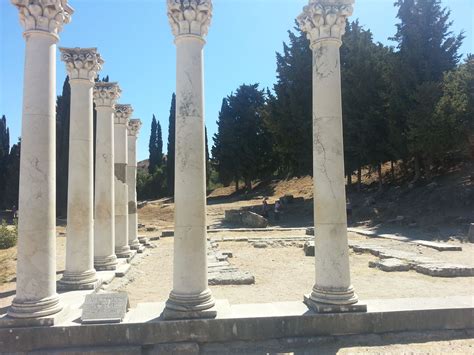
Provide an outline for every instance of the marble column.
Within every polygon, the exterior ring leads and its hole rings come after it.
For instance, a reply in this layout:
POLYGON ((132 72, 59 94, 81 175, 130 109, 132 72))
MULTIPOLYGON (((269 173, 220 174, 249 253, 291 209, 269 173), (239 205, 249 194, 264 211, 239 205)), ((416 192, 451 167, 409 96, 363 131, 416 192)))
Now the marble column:
POLYGON ((306 305, 319 312, 366 311, 365 305, 357 304, 358 299, 351 284, 349 262, 344 171, 341 89, 340 62, 339 49, 342 43, 341 38, 345 30, 346 18, 352 14, 352 5, 355 0, 311 0, 298 18, 299 27, 307 34, 313 54, 313 158, 315 241, 315 284, 310 295, 305 297, 306 305))
POLYGON ((54 314, 62 310, 56 290, 56 191, 55 187, 56 149, 55 123, 56 77, 56 44, 59 39, 58 33, 62 30, 63 25, 69 23, 73 10, 65 0, 35 0, 26 2, 21 0, 11 0, 12 4, 16 6, 20 12, 20 21, 25 31, 24 36, 26 42, 23 90, 23 101, 19 195, 19 211, 16 295, 8 312, 9 316, 17 318, 35 318, 54 314))
POLYGON ((127 174, 128 152, 127 128, 129 120, 133 112, 131 105, 116 104, 115 108, 114 141, 115 145, 114 147, 115 195, 115 252, 118 258, 129 258, 132 254, 129 244, 128 235, 128 195, 127 174))
POLYGON ((71 88, 70 119, 69 154, 68 195, 68 207, 66 241, 66 267, 62 278, 58 283, 58 287, 65 290, 92 289, 97 285, 97 278, 94 267, 94 254, 93 187, 93 94, 94 80, 102 67, 103 61, 95 48, 60 48, 61 54, 61 59, 65 62, 71 88))
POLYGON ((165 319, 211 317, 216 317, 215 302, 208 286, 207 269, 206 210, 205 151, 204 122, 203 54, 203 49, 212 14, 212 2, 208 0, 168 0, 168 16, 175 39, 177 51, 176 100, 175 204, 174 266, 173 286, 163 315, 165 319))
POLYGON ((114 176, 114 126, 115 104, 120 95, 121 91, 117 83, 97 82, 94 88, 94 100, 97 112, 96 135, 95 192, 94 238, 94 266, 97 271, 108 270, 116 270, 117 258, 115 254, 115 199, 114 176))
POLYGON ((127 173, 128 195, 128 205, 129 227, 129 245, 131 249, 138 250, 141 245, 138 239, 138 226, 137 203, 136 181, 137 169, 136 146, 137 137, 142 124, 139 119, 133 119, 129 121, 128 128, 128 156, 127 173))

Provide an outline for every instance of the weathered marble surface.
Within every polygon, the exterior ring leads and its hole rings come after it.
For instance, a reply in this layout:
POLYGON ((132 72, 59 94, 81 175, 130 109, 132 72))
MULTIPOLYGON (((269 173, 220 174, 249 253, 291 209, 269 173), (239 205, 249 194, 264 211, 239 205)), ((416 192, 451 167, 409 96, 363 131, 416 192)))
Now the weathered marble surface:
POLYGON ((137 202, 136 180, 137 172, 136 144, 138 135, 142 124, 139 119, 133 119, 129 121, 127 128, 128 130, 128 159, 127 170, 128 192, 128 207, 129 229, 129 237, 128 235, 130 249, 141 250, 141 246, 138 237, 138 225, 137 202))
POLYGON ((114 119, 115 105, 116 101, 120 96, 121 91, 117 83, 96 83, 94 89, 94 100, 97 112, 96 153, 95 192, 94 249, 94 265, 97 270, 115 270, 117 266, 117 259, 115 253, 115 197, 114 174, 114 119))
POLYGON ((27 2, 19 0, 13 0, 12 4, 18 8, 26 42, 25 51, 22 126, 22 138, 20 168, 19 199, 19 232, 17 262, 17 286, 16 295, 8 312, 9 316, 17 318, 29 318, 45 316, 57 313, 62 309, 56 290, 56 229, 55 224, 56 212, 55 179, 55 141, 56 57, 56 44, 59 39, 58 34, 65 24, 69 23, 73 10, 65 0, 35 0, 27 2))
POLYGON ((339 49, 347 17, 351 15, 353 0, 312 0, 304 8, 303 13, 297 18, 300 28, 307 34, 313 54, 313 141, 314 213, 315 227, 319 236, 315 239, 315 284, 309 297, 306 301, 310 307, 321 311, 318 303, 342 306, 341 310, 349 309, 347 305, 358 303, 358 299, 351 284, 349 264, 349 252, 347 234, 346 199, 345 192, 343 147, 340 57, 339 49))
POLYGON ((128 190, 126 169, 128 161, 128 150, 127 127, 129 120, 133 113, 132 105, 117 104, 115 107, 114 141, 115 141, 114 151, 115 197, 115 248, 116 256, 122 258, 128 258, 132 254, 130 248, 128 241, 128 234, 129 230, 128 221, 128 190))
POLYGON ((96 273, 94 267, 94 240, 93 213, 94 209, 93 192, 93 91, 94 81, 104 62, 95 48, 61 48, 61 59, 65 62, 70 80, 71 94, 69 153, 68 198, 68 206, 66 250, 66 267, 62 278, 57 285, 63 289, 93 289, 97 281, 96 273))
POLYGON ((212 11, 212 2, 208 0, 168 0, 168 15, 175 39, 177 51, 176 118, 175 186, 180 187, 175 190, 175 219, 173 289, 170 294, 164 314, 165 318, 214 317, 216 312, 211 310, 215 303, 208 286, 206 247, 206 195, 205 164, 204 112, 203 57, 204 37, 207 33, 212 11))

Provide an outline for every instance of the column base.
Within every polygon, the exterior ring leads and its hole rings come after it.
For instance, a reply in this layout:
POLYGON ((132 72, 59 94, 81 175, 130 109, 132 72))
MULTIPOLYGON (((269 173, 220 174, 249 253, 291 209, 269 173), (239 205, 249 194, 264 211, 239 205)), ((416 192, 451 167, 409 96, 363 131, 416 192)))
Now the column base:
POLYGON ((217 311, 215 305, 215 301, 209 289, 207 289, 199 294, 178 294, 173 291, 170 294, 169 298, 166 302, 165 308, 162 314, 162 318, 166 320, 191 319, 200 318, 215 318, 217 315, 217 311))
POLYGON ((115 249, 115 253, 118 259, 119 258, 130 258, 133 253, 128 245, 127 245, 115 249))
POLYGON ((94 267, 96 271, 111 271, 116 270, 117 266, 117 258, 115 254, 112 254, 112 255, 104 257, 95 257, 94 260, 94 267))
POLYGON ((358 298, 352 286, 346 289, 323 289, 316 285, 313 287, 312 294, 304 296, 304 303, 310 308, 319 313, 330 313, 353 312, 367 312, 367 305, 358 303, 358 298))
POLYGON ((97 278, 95 269, 94 269, 83 272, 73 272, 65 271, 62 278, 57 283, 58 290, 66 291, 75 290, 88 290, 95 289, 99 282, 98 278, 97 278))
POLYGON ((141 244, 139 240, 138 239, 138 238, 134 240, 129 242, 129 245, 132 250, 136 250, 140 249, 141 244))
POLYGON ((23 319, 28 318, 37 318, 49 316, 60 312, 63 308, 60 302, 57 294, 47 298, 36 301, 23 301, 17 300, 17 296, 13 301, 10 307, 7 311, 7 315, 12 318, 19 318, 23 319))

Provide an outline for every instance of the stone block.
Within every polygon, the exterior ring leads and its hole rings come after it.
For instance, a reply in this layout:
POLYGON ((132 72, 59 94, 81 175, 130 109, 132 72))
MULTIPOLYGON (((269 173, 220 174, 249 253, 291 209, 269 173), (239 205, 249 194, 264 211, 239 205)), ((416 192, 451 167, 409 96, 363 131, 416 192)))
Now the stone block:
POLYGON ((255 228, 266 228, 268 225, 268 220, 260 215, 250 211, 244 211, 246 212, 242 212, 242 224, 243 224, 248 227, 255 228))
POLYGON ((268 243, 264 242, 254 242, 253 245, 254 248, 267 248, 269 246, 268 243))
POLYGON ((239 210, 226 210, 225 213, 224 221, 228 223, 237 224, 241 224, 242 222, 241 211, 239 210))
POLYGON ((233 256, 233 255, 232 251, 224 250, 222 251, 221 252, 222 255, 226 255, 228 258, 232 258, 233 256))
POLYGON ((165 230, 163 231, 161 236, 164 237, 173 237, 174 235, 174 230, 165 230))
POLYGON ((306 230, 305 234, 307 235, 314 236, 315 232, 314 234, 314 227, 308 227, 310 228, 306 228, 306 230))
POLYGON ((474 267, 470 267, 462 265, 452 264, 420 264, 415 266, 415 270, 419 273, 431 276, 442 277, 463 277, 474 276, 474 267))
POLYGON ((405 261, 394 258, 390 258, 386 259, 383 259, 375 261, 370 261, 369 263, 369 267, 373 268, 377 268, 383 271, 389 272, 396 271, 406 271, 410 270, 410 265, 405 261))
POLYGON ((306 257, 307 256, 315 256, 315 242, 313 241, 307 241, 306 243, 305 241, 303 248, 306 257))
POLYGON ((255 277, 247 272, 243 272, 236 270, 238 271, 224 272, 213 272, 209 273, 208 278, 208 285, 249 285, 255 283, 255 277))

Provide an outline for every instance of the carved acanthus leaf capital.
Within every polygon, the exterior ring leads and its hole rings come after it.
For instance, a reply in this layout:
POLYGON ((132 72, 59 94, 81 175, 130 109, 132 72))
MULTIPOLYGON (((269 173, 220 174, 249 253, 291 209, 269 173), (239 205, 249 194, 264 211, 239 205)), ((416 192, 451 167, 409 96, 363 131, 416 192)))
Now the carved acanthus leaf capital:
POLYGON ((61 60, 65 62, 69 77, 71 80, 78 79, 85 79, 94 82, 94 80, 101 69, 104 62, 101 57, 96 48, 79 48, 60 48, 61 54, 61 60))
POLYGON ((303 12, 297 19, 299 26, 302 31, 306 32, 307 36, 311 43, 312 48, 319 41, 330 39, 340 40, 345 31, 346 20, 352 13, 354 0, 310 0, 310 3, 304 7, 303 12))
POLYGON ((74 9, 69 6, 66 0, 11 0, 11 3, 19 9, 19 13, 20 21, 25 31, 43 31, 48 32, 57 36, 62 29, 63 25, 69 23, 71 20, 71 16, 74 12, 74 9))
POLYGON ((113 107, 116 101, 120 96, 121 92, 120 88, 116 82, 97 82, 94 87, 94 91, 93 95, 96 106, 100 106, 113 107))
POLYGON ((168 6, 168 16, 172 31, 175 36, 186 35, 195 35, 203 37, 207 35, 212 16, 212 0, 167 0, 168 6))
POLYGON ((139 133, 142 123, 140 119, 131 119, 128 124, 127 129, 128 127, 128 135, 131 136, 137 137, 139 133))
POLYGON ((129 104, 116 104, 115 107, 115 124, 123 124, 128 125, 129 120, 133 113, 133 109, 131 105, 129 104))

